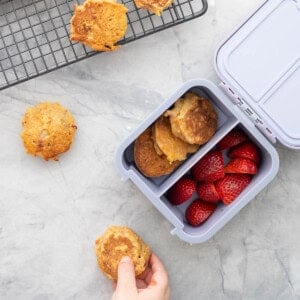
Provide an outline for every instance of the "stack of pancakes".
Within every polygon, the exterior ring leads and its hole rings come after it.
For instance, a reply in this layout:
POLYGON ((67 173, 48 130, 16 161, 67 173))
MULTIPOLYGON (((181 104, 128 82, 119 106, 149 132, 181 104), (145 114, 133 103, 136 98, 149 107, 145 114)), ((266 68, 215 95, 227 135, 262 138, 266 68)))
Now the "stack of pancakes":
POLYGON ((167 111, 149 128, 140 135, 135 142, 134 149, 134 157, 137 168, 147 177, 156 177, 166 175, 170 173, 186 159, 188 154, 196 152, 200 146, 207 142, 214 134, 217 128, 217 114, 213 106, 209 100, 194 93, 188 92, 181 98, 175 102, 174 107, 167 111))

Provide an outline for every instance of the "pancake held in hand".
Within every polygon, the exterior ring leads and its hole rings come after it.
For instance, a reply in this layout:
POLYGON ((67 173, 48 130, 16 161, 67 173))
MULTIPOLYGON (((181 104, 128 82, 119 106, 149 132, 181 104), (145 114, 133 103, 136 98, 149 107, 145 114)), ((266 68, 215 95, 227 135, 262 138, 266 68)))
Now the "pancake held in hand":
POLYGON ((124 37, 127 27, 127 19, 126 15, 127 9, 124 5, 118 3, 113 0, 86 0, 82 6, 74 5, 74 14, 71 20, 71 31, 70 38, 71 40, 80 42, 88 46, 97 51, 111 51, 120 48, 114 44, 118 41, 124 37))
POLYGON ((168 161, 172 162, 177 161, 181 161, 186 159, 188 153, 194 153, 199 147, 199 145, 192 145, 185 142, 179 138, 175 136, 172 132, 170 123, 169 118, 162 116, 154 123, 153 128, 153 137, 156 143, 159 148, 167 157, 168 161))
POLYGON ((115 280, 117 280, 118 274, 117 275, 118 265, 120 261, 123 256, 129 256, 132 260, 134 264, 135 270, 135 275, 137 276, 143 273, 148 266, 149 260, 151 254, 151 250, 149 246, 144 243, 144 242, 134 231, 127 227, 117 226, 110 226, 101 237, 98 238, 95 243, 95 250, 99 267, 108 278, 115 280))
POLYGON ((43 102, 27 110, 22 121, 23 129, 21 136, 23 140, 24 146, 29 154, 42 157, 46 160, 51 159, 57 160, 58 155, 67 151, 70 147, 73 141, 74 135, 77 128, 75 123, 75 119, 69 111, 58 103, 43 102))
POLYGON ((173 134, 188 143, 193 144, 197 144, 201 145, 205 143, 213 136, 216 131, 217 127, 217 114, 213 106, 210 101, 203 97, 197 95, 191 92, 189 92, 177 101, 176 101, 173 109, 166 111, 165 116, 170 116, 170 121, 173 134))
POLYGON ((136 140, 134 146, 134 159, 137 167, 145 176, 150 177, 157 177, 169 174, 178 166, 179 166, 180 162, 176 161, 172 163, 168 161, 165 155, 159 155, 156 151, 154 147, 154 142, 152 138, 152 129, 148 127, 136 140))
POLYGON ((134 0, 135 4, 136 4, 137 8, 142 8, 146 9, 151 12, 157 15, 158 16, 160 16, 163 10, 170 6, 172 4, 173 0, 134 0))

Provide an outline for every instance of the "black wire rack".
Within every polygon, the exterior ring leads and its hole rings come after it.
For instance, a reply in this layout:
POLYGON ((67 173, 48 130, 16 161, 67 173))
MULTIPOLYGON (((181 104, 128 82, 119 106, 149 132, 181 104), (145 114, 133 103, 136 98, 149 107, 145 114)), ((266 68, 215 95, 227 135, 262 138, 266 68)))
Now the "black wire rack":
MULTIPOLYGON (((69 23, 73 13, 74 4, 79 4, 84 1, 72 0, 0 0, 0 90, 43 74, 91 56, 97 53, 79 43, 74 43, 69 40, 69 31, 70 27, 69 23)), ((137 9, 133 0, 122 0, 123 4, 128 8, 127 19, 128 17, 128 28, 125 36, 118 44, 124 44, 167 28, 195 18, 205 13, 207 9, 207 0, 175 0, 172 6, 171 6, 163 12, 161 17, 156 16, 142 9, 137 9)))

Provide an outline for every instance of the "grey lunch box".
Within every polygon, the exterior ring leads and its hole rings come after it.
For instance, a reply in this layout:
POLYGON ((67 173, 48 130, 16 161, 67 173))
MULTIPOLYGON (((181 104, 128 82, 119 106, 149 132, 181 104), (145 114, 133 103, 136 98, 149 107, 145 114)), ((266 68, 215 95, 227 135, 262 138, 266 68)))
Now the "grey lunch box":
POLYGON ((259 8, 220 45, 215 56, 215 68, 221 82, 219 87, 210 81, 199 79, 191 80, 185 83, 167 100, 150 115, 119 147, 116 154, 117 166, 124 179, 131 179, 161 213, 174 227, 171 232, 183 240, 191 244, 204 242, 210 238, 220 229, 264 188, 268 185, 277 174, 279 166, 279 160, 277 152, 272 144, 278 141, 289 148, 300 149, 300 122, 298 122, 300 105, 297 100, 300 95, 300 41, 298 33, 300 29, 300 0, 269 0, 263 2, 259 8), (259 170, 250 183, 237 198, 234 202, 227 206, 220 204, 217 209, 207 221, 198 227, 192 227, 185 221, 185 211, 192 199, 179 206, 174 206, 169 203, 165 195, 169 188, 173 185, 183 176, 209 151, 214 148, 221 139, 235 127, 243 129, 254 143, 260 148, 262 155, 262 161, 259 170), (194 154, 189 156, 180 166, 169 175, 156 178, 145 177, 135 166, 133 154, 134 141, 144 130, 150 126, 183 95, 188 91, 192 91, 200 95, 204 95, 211 100, 218 114, 218 128, 214 136, 194 154))

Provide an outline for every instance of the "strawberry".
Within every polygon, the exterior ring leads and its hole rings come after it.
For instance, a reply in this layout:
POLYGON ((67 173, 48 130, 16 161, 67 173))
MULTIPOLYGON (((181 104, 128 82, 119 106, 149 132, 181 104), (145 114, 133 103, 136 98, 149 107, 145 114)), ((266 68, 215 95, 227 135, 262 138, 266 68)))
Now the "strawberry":
POLYGON ((179 179, 169 190, 167 193, 167 197, 170 202, 174 205, 179 205, 183 203, 189 199, 195 191, 196 189, 196 185, 195 181, 189 178, 185 177, 179 179))
POLYGON ((241 158, 237 157, 239 158, 233 158, 227 165, 224 170, 225 170, 225 173, 235 173, 252 174, 256 174, 257 172, 257 166, 255 162, 251 160, 245 158, 241 158))
POLYGON ((247 137, 245 133, 241 130, 237 128, 235 128, 230 132, 218 143, 217 148, 220 150, 224 150, 224 149, 233 147, 247 140, 247 137))
POLYGON ((209 182, 215 181, 224 177, 225 173, 224 172, 224 163, 222 153, 219 151, 212 151, 208 153, 201 159, 192 167, 191 172, 194 178, 199 181, 211 181, 209 182))
POLYGON ((228 156, 231 158, 237 158, 237 157, 250 159, 251 160, 258 164, 260 163, 260 151, 256 145, 253 142, 247 141, 243 143, 239 145, 238 145, 229 151, 228 156))
POLYGON ((214 212, 217 206, 215 203, 210 203, 202 201, 198 199, 194 201, 188 206, 188 207, 185 214, 186 219, 189 224, 193 226, 198 226, 207 220, 210 215, 214 212))
POLYGON ((200 182, 197 188, 198 189, 196 189, 200 199, 209 202, 218 202, 220 199, 220 197, 217 192, 215 188, 214 183, 210 182, 200 182))
POLYGON ((236 198, 246 187, 251 181, 251 177, 249 175, 243 174, 229 174, 224 176, 224 178, 220 180, 215 183, 215 187, 221 199, 225 205, 227 205, 233 202, 236 198))

